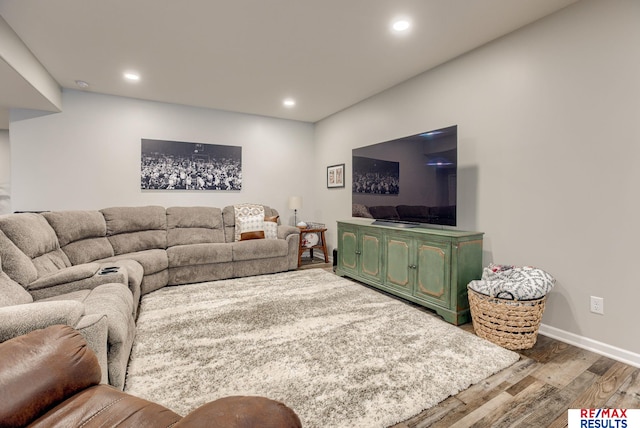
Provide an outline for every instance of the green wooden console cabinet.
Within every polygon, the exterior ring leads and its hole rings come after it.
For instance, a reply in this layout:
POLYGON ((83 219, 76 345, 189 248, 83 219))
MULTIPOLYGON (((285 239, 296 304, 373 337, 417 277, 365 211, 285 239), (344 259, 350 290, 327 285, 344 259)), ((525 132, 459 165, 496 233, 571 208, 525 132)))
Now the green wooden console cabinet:
POLYGON ((338 260, 336 273, 341 276, 346 276, 433 310, 447 321, 456 325, 462 324, 470 321, 469 305, 467 294, 467 284, 472 280, 480 278, 482 273, 482 259, 483 233, 435 229, 418 227, 407 228, 379 225, 374 225, 372 220, 338 221, 338 260))

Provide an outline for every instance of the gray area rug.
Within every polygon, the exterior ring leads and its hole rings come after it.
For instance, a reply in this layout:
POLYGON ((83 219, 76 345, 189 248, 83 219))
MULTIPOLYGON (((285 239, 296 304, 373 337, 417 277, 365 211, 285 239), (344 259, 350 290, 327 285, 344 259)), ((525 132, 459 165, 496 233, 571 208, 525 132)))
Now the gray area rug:
POLYGON ((227 395, 261 395, 284 402, 299 415, 305 427, 386 427, 409 418, 516 362, 519 356, 451 325, 428 313, 321 269, 313 269, 277 274, 165 288, 144 296, 125 389, 129 393, 158 402, 183 415, 201 404, 227 395))

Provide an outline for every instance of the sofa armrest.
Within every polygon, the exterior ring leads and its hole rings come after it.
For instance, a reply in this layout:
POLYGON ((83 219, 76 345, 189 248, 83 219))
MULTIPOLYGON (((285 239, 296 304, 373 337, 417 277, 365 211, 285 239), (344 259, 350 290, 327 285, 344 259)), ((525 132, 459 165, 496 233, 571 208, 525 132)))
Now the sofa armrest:
POLYGON ((86 263, 61 269, 52 274, 39 278, 28 286, 29 291, 45 288, 77 281, 92 277, 97 273, 100 268, 100 263, 86 263))
POLYGON ((48 326, 60 324, 74 327, 78 324, 84 313, 84 305, 76 301, 52 301, 48 302, 37 302, 19 305, 9 306, 0 308, 0 342, 28 333, 34 330, 48 327, 48 326))
POLYGON ((281 402, 258 396, 231 396, 219 399, 201 406, 191 412, 173 426, 176 428, 214 427, 237 428, 250 427, 271 428, 302 428, 301 420, 294 411, 281 402))
POLYGON ((89 263, 75 266, 63 269, 56 273, 39 279, 29 285, 28 290, 35 300, 40 300, 65 294, 80 290, 88 290, 93 289, 101 285, 111 283, 121 283, 128 286, 128 276, 127 269, 122 268, 112 273, 104 274, 100 274, 100 270, 107 265, 116 265, 115 261, 110 263, 89 263))
POLYGON ((37 302, 0 308, 0 342, 29 333, 35 330, 42 329, 55 325, 66 325, 74 328, 84 337, 88 345, 96 355, 102 371, 101 383, 108 383, 107 344, 108 325, 106 315, 94 314, 84 315, 85 308, 82 303, 75 301, 50 301, 46 302, 37 302))
POLYGON ((101 369, 101 379, 100 383, 104 384, 108 384, 108 361, 107 357, 108 343, 108 323, 107 316, 102 314, 89 314, 81 318, 79 322, 74 328, 83 336, 89 347, 96 355, 101 369))
POLYGON ((67 326, 52 326, 46 329, 35 331, 0 344, 0 383, 3 389, 2 394, 3 401, 0 412, 1 426, 23 426, 27 425, 50 408, 92 385, 96 385, 100 378, 100 371, 96 358, 78 332, 67 326))
POLYGON ((278 239, 288 239, 286 238, 290 235, 296 234, 299 235, 301 230, 297 227, 284 225, 279 225, 277 235, 278 239))

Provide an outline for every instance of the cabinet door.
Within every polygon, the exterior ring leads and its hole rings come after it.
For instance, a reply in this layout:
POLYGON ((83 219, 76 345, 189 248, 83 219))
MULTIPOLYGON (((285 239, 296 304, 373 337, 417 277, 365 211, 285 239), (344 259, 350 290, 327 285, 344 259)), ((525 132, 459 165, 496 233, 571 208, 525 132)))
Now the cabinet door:
POLYGON ((359 272, 361 276, 380 282, 382 279, 381 267, 382 263, 382 234, 380 231, 367 229, 361 229, 359 239, 360 247, 360 268, 359 272))
POLYGON ((450 243, 446 242, 435 242, 418 240, 416 250, 416 281, 414 291, 414 296, 421 299, 438 304, 445 307, 449 308, 450 288, 450 264, 451 254, 450 243))
POLYGON ((358 270, 358 256, 357 252, 358 248, 357 229, 344 227, 346 228, 339 228, 338 235, 339 242, 338 245, 338 268, 339 268, 350 273, 357 274, 358 270))
POLYGON ((384 245, 386 253, 385 268, 386 274, 384 284, 405 294, 411 294, 412 288, 412 265, 412 253, 413 239, 397 234, 391 234, 389 233, 385 236, 384 245))

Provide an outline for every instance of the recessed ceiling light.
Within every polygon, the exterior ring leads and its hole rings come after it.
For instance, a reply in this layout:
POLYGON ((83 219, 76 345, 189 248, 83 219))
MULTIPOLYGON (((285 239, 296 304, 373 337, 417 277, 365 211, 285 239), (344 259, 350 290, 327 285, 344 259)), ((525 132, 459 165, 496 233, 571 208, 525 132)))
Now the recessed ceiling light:
POLYGON ((140 76, 138 73, 132 72, 125 72, 124 75, 125 79, 126 79, 130 81, 135 82, 140 80, 140 76))
POLYGON ((83 89, 87 89, 90 86, 88 82, 81 80, 75 80, 76 85, 81 88, 83 89))
POLYGON ((294 107, 296 103, 294 99, 288 98, 283 101, 283 104, 284 106, 289 108, 294 107))
POLYGON ((403 32, 407 31, 410 27, 410 22, 404 19, 393 21, 392 28, 395 32, 403 32))

